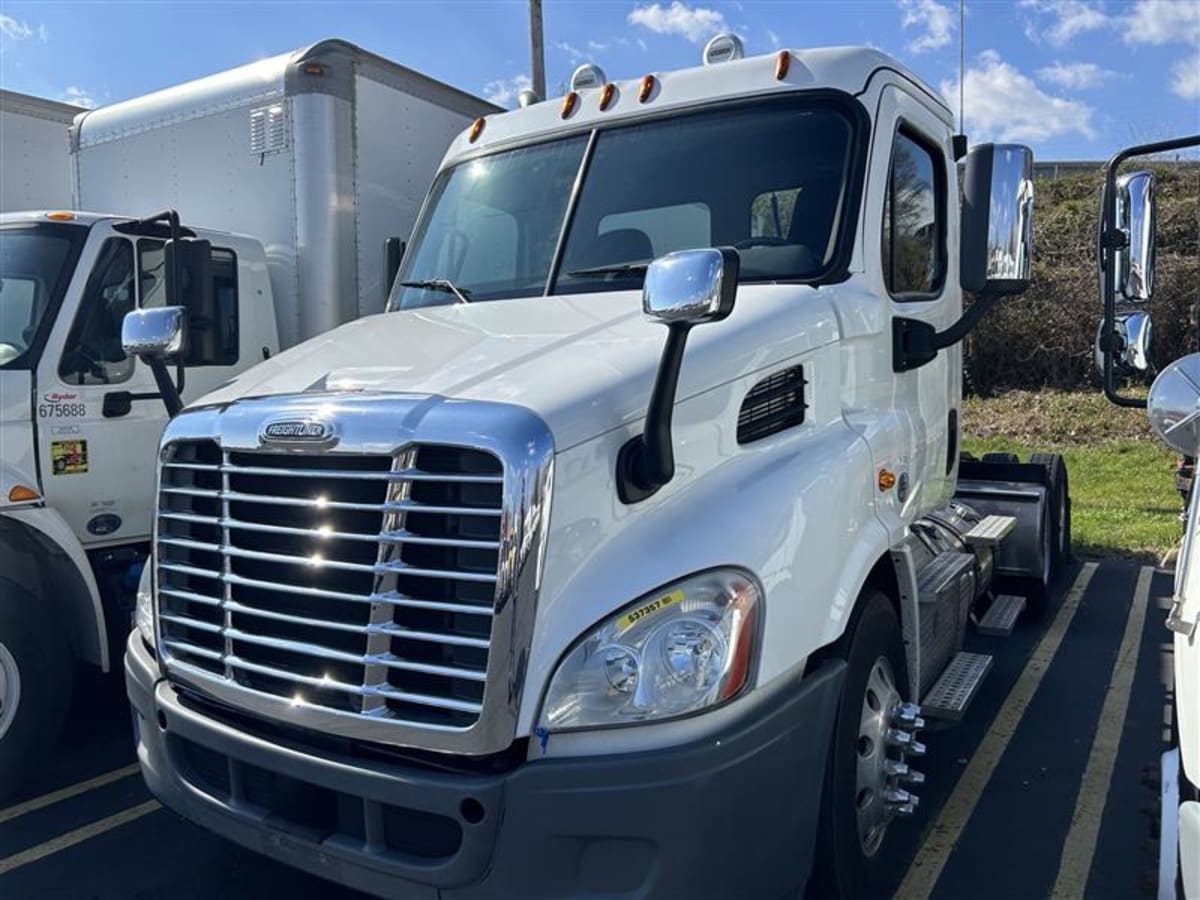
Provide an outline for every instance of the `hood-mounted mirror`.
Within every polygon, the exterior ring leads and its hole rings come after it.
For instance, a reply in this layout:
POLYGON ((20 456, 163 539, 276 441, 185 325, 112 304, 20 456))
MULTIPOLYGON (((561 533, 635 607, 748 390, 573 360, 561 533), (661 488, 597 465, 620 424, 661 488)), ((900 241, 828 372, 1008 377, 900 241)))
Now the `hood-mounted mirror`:
POLYGON ((1200 354, 1191 354, 1177 360, 1165 368, 1154 381, 1149 393, 1147 404, 1151 427, 1164 442, 1183 455, 1196 457, 1200 452, 1200 354))

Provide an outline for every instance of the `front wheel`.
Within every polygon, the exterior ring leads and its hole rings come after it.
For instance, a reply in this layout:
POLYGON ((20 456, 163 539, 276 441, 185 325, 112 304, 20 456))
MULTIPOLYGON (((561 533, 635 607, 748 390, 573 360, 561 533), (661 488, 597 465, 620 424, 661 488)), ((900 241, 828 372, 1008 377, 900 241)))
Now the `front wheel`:
POLYGON ((64 637, 55 631, 49 617, 42 614, 33 595, 9 581, 0 579, 0 798, 12 792, 49 749, 60 730, 70 700, 72 677, 72 658, 64 637))
POLYGON ((845 652, 847 672, 835 723, 822 800, 819 843, 811 896, 851 898, 879 896, 886 876, 880 854, 893 818, 913 813, 917 800, 907 789, 923 780, 923 776, 910 770, 904 758, 925 752, 913 735, 922 724, 913 705, 904 703, 907 682, 906 665, 899 622, 888 597, 870 589, 863 597, 864 604, 845 652))

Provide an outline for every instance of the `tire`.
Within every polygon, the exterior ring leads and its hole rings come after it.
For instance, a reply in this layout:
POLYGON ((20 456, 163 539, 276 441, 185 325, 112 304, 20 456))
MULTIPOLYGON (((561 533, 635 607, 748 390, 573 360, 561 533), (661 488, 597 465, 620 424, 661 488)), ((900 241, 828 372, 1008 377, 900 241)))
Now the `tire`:
MULTIPOLYGON (((808 895, 812 898, 860 898, 880 896, 885 890, 887 874, 883 862, 887 822, 870 850, 862 837, 857 801, 861 797, 859 768, 864 705, 876 665, 885 659, 894 679, 897 706, 907 691, 906 666, 900 626, 890 600, 878 591, 867 589, 861 599, 861 611, 842 655, 847 661, 847 672, 837 712, 822 797, 816 858, 808 895)), ((873 749, 887 758, 901 760, 901 755, 881 740, 873 749)), ((885 709, 883 717, 885 731, 890 717, 885 709)))
POLYGON ((41 614, 35 597, 9 580, 0 578, 0 798, 11 793, 28 774, 34 761, 44 757, 58 736, 69 705, 73 674, 73 660, 64 636, 53 628, 48 616, 41 614))
POLYGON ((1052 578, 1056 579, 1066 565, 1070 563, 1072 557, 1071 544, 1071 515, 1067 467, 1061 455, 1047 453, 1035 453, 1030 456, 1030 464, 1042 466, 1047 472, 1049 503, 1051 514, 1051 539, 1053 551, 1052 578))
POLYGON ((1003 452, 990 452, 982 454, 982 463, 1009 464, 1018 463, 1019 459, 1016 454, 1003 452))

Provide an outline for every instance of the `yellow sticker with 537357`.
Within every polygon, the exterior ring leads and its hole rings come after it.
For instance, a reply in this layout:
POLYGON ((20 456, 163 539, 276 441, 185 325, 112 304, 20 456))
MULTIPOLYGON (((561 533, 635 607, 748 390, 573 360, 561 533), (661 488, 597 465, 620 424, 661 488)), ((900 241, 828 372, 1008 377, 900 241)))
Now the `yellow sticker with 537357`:
POLYGON ((633 610, 619 618, 617 623, 619 632, 624 632, 641 620, 660 611, 668 606, 681 602, 684 598, 683 590, 677 590, 655 599, 633 610))

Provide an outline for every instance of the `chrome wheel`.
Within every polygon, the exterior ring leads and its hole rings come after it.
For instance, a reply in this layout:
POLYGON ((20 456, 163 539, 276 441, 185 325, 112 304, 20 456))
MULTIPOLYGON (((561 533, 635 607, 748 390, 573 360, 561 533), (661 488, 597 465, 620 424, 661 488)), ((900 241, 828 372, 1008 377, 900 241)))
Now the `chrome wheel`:
POLYGON ((926 748, 915 740, 915 731, 924 725, 915 704, 904 704, 896 683, 893 668, 887 657, 880 656, 871 667, 865 688, 855 749, 857 754, 857 774, 854 799, 860 844, 864 855, 871 858, 879 850, 891 819, 898 815, 910 815, 914 810, 918 799, 900 785, 921 783, 924 776, 909 769, 904 760, 906 754, 921 755, 926 748))
POLYGON ((4 644, 0 643, 0 739, 2 739, 15 719, 20 699, 20 673, 15 659, 11 653, 4 644))

